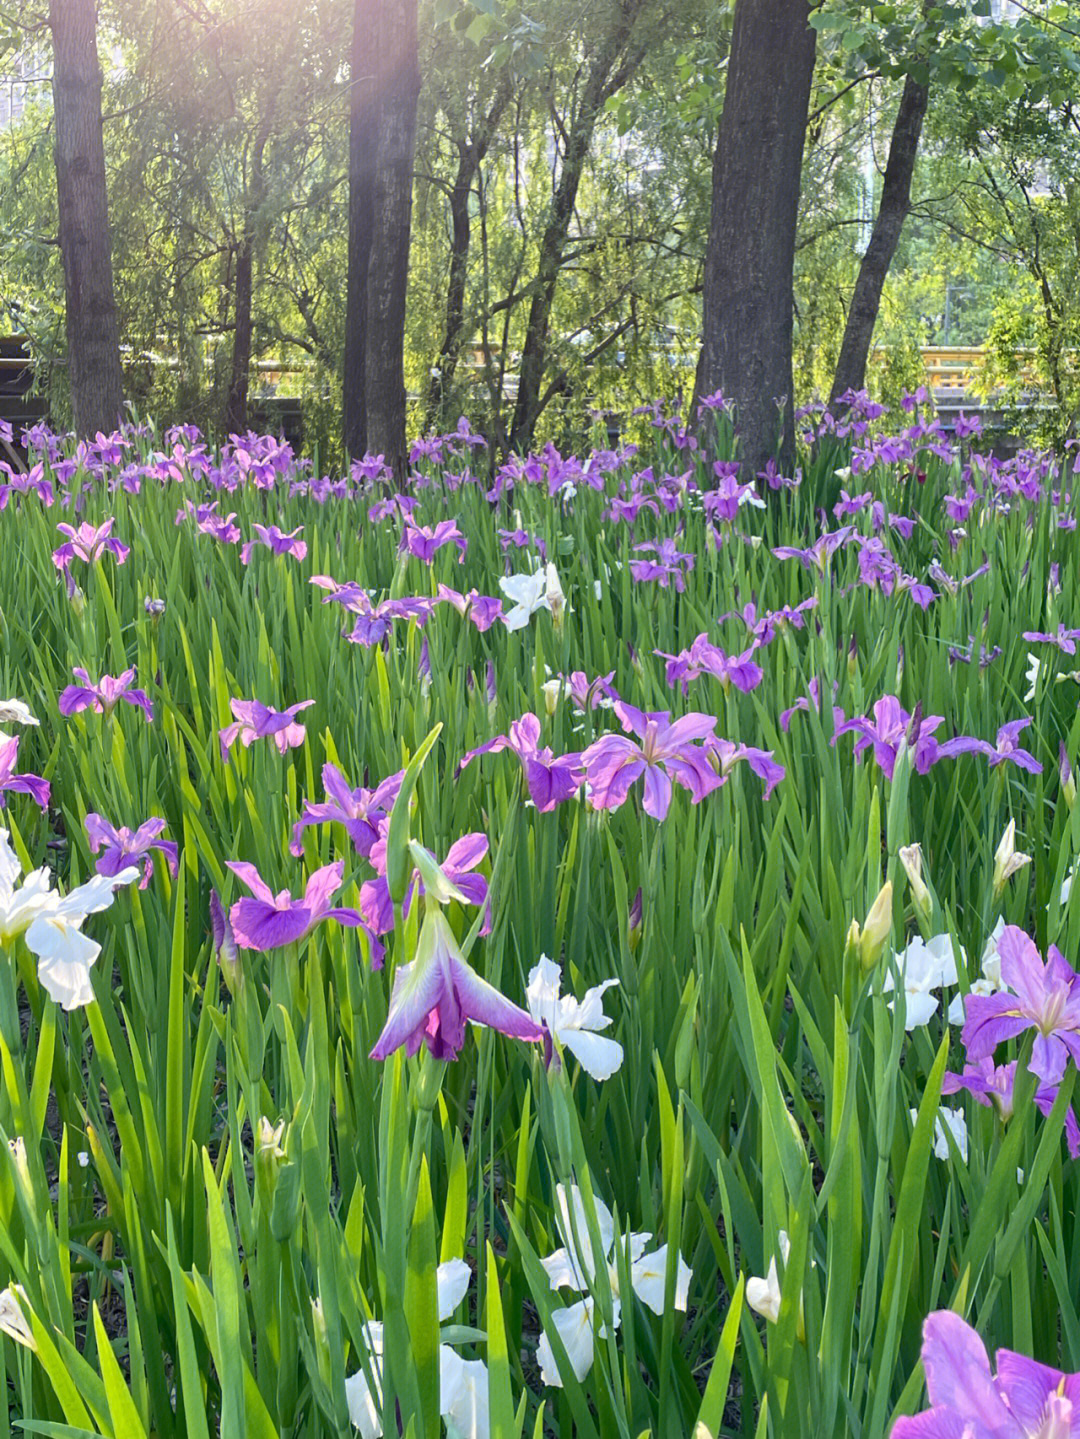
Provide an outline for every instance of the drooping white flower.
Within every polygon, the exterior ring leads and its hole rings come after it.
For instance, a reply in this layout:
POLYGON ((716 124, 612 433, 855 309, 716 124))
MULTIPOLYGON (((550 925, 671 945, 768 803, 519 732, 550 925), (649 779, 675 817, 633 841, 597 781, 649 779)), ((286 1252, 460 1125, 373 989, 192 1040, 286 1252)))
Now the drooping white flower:
POLYGON ((1028 684, 1028 688, 1024 696, 1025 703, 1031 701, 1035 696, 1040 668, 1040 656, 1030 651, 1028 657, 1028 667, 1026 677, 1028 684))
MULTIPOLYGON (((768 1275, 764 1278, 753 1276, 746 1281, 745 1295, 747 1304, 771 1323, 776 1323, 778 1319, 782 1298, 778 1275, 777 1263, 775 1254, 771 1257, 768 1275)), ((780 1230, 777 1237, 781 1256, 786 1267, 790 1253, 790 1240, 786 1231, 780 1230)))
POLYGON ((548 593, 548 579, 546 567, 540 566, 534 574, 514 575, 500 578, 499 585, 504 595, 513 602, 513 607, 502 616, 503 622, 508 630, 516 630, 524 627, 538 610, 552 608, 548 593))
POLYGON ((39 726, 39 721, 24 702, 16 698, 5 700, 0 700, 0 744, 5 742, 11 738, 4 729, 4 725, 11 724, 22 726, 39 726))
MULTIPOLYGON (((441 1344, 439 1348, 440 1380, 440 1414, 451 1421, 464 1439, 488 1439, 490 1431, 487 1397, 487 1366, 481 1361, 464 1361, 449 1345, 441 1344)), ((371 1386, 363 1368, 344 1380, 349 1420, 365 1439, 379 1439, 383 1432, 380 1414, 384 1325, 372 1319, 364 1325, 364 1337, 368 1350, 368 1367, 375 1385, 371 1386)), ((438 1318, 441 1323, 448 1319, 464 1299, 471 1277, 470 1270, 463 1260, 455 1259, 439 1265, 436 1272, 438 1318)))
MULTIPOLYGON (((938 1008, 939 999, 932 991, 958 982, 958 978, 952 940, 948 934, 939 934, 926 943, 920 938, 912 939, 904 950, 894 955, 906 996, 905 1029, 909 1031, 927 1024, 938 1008)), ((883 993, 895 989, 891 970, 883 982, 883 993)))
MULTIPOLYGON (((568 1192, 562 1184, 557 1186, 557 1224, 565 1246, 541 1261, 553 1289, 569 1288, 583 1294, 594 1280, 599 1264, 606 1268, 612 1294, 614 1327, 620 1324, 621 1307, 618 1266, 615 1260, 615 1226, 610 1210, 597 1198, 594 1203, 601 1253, 593 1253, 581 1192, 575 1185, 568 1192)), ((628 1247, 631 1286, 638 1297, 658 1316, 664 1313, 668 1251, 666 1244, 647 1254, 644 1250, 652 1237, 649 1233, 631 1233, 618 1239, 619 1246, 628 1247)), ((561 1340, 579 1382, 587 1374, 593 1360, 595 1299, 588 1293, 581 1301, 552 1313, 552 1325, 561 1340)), ((544 1384, 562 1387, 549 1336, 542 1333, 537 1352, 544 1384)), ((692 1272, 680 1254, 677 1258, 673 1307, 685 1312, 692 1272)), ((600 1338, 606 1337, 606 1329, 601 1325, 600 1338)))
POLYGON ((25 944, 38 957, 38 977, 48 994, 67 1011, 90 1004, 94 998, 89 972, 100 953, 101 946, 80 931, 89 914, 101 911, 111 906, 116 889, 139 880, 140 870, 136 867, 128 867, 111 876, 97 875, 62 898, 55 894, 50 895, 51 902, 38 913, 25 930, 25 944))
MULTIPOLYGON (((966 1164, 968 1156, 968 1132, 965 1118, 962 1110, 941 1106, 935 1119, 934 1132, 934 1155, 942 1160, 948 1160, 951 1156, 946 1130, 950 1131, 962 1159, 966 1164)), ((913 1125, 918 1117, 918 1110, 913 1108, 908 1111, 913 1125)))
POLYGON ((26 1317, 23 1305, 27 1298, 25 1290, 20 1284, 9 1284, 0 1294, 0 1330, 21 1345, 36 1351, 38 1346, 26 1317))
POLYGON ((623 1049, 619 1043, 596 1032, 611 1025, 612 1019, 602 1011, 602 995, 608 988, 619 984, 618 979, 610 979, 588 990, 580 1002, 570 995, 560 998, 561 967, 542 954, 530 972, 526 991, 529 1013, 535 1024, 543 1023, 563 1047, 571 1051, 590 1075, 598 1081, 609 1078, 623 1063, 623 1049))

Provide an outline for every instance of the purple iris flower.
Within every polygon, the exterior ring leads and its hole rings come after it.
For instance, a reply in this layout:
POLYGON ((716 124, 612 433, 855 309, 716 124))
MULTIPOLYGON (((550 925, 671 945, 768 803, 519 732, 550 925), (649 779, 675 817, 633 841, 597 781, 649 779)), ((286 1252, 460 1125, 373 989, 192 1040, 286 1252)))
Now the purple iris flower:
POLYGON ((998 1044, 1033 1027, 1037 1032, 1033 1047, 1030 1068, 1045 1084, 1055 1085, 1061 1082, 1069 1057, 1080 1063, 1080 978, 1055 946, 1050 946, 1045 966, 1032 940, 1019 927, 1007 925, 998 940, 1002 982, 1012 991, 982 996, 969 993, 965 1000, 965 1021, 961 1038, 971 1062, 991 1057, 998 1044))
POLYGON ((230 706, 235 722, 219 731, 219 743, 223 762, 227 762, 230 748, 239 738, 246 749, 257 739, 272 737, 280 753, 284 755, 289 748, 295 748, 303 743, 306 733, 304 725, 296 722, 296 714, 314 704, 314 700, 300 702, 281 712, 273 710, 256 700, 230 699, 230 706))
POLYGON ((413 961, 396 970, 386 1024, 371 1052, 371 1057, 381 1061, 402 1046, 412 1056, 425 1043, 436 1059, 454 1059, 463 1045, 467 1022, 483 1025, 527 1042, 542 1042, 545 1030, 474 971, 466 961, 441 907, 451 899, 466 898, 457 883, 449 877, 445 865, 440 869, 433 856, 414 843, 409 846, 426 878, 425 913, 413 961))
POLYGON ((241 898, 231 906, 228 917, 238 947, 265 952, 301 940, 321 921, 331 918, 351 927, 361 927, 364 919, 354 908, 331 908, 330 897, 340 888, 343 877, 343 861, 338 861, 318 869, 308 879, 302 899, 294 900, 287 889, 275 895, 251 863, 229 861, 227 866, 253 894, 254 898, 241 898))
POLYGON ((97 713, 111 713, 120 700, 142 709, 148 722, 154 720, 151 702, 144 691, 132 687, 136 672, 132 667, 116 677, 105 675, 97 682, 91 680, 86 670, 82 668, 73 668, 72 674, 83 684, 67 686, 59 697, 58 705, 60 713, 66 717, 90 708, 97 713))
POLYGON ((671 723, 669 711, 646 713, 620 700, 613 707, 627 734, 637 735, 637 740, 610 732, 592 744, 581 756, 590 790, 589 799, 595 809, 617 809, 624 803, 633 784, 640 778, 644 783, 643 810, 660 822, 666 817, 671 801, 673 780, 688 790, 695 805, 722 782, 705 749, 693 742, 704 739, 715 731, 716 718, 700 712, 692 712, 671 723))
POLYGON ((511 724, 507 735, 501 735, 466 753, 457 767, 458 774, 477 756, 509 749, 517 756, 521 764, 532 802, 540 812, 549 812, 576 793, 585 778, 585 772, 579 752, 555 757, 550 747, 540 747, 541 724, 535 713, 527 713, 511 724))
POLYGON ((28 774, 14 774, 20 740, 17 735, 0 741, 0 808, 4 807, 4 793, 27 793, 43 811, 47 808, 50 792, 50 783, 42 777, 28 774))
POLYGON ((399 554, 408 553, 430 565, 433 561, 436 552, 445 545, 452 543, 459 549, 459 564, 464 562, 467 550, 467 541, 455 522, 451 520, 440 521, 434 527, 417 525, 410 519, 406 519, 398 549, 399 554))
POLYGON ((678 551, 673 539, 667 538, 659 541, 644 542, 633 547, 635 553, 652 553, 656 558, 630 561, 629 568, 633 579, 637 582, 657 581, 664 589, 673 581, 676 590, 681 593, 685 588, 685 575, 693 569, 696 557, 691 553, 678 551))
POLYGON ((1030 716, 1007 724, 1000 727, 994 744, 971 737, 959 737, 941 744, 939 752, 939 758, 950 757, 965 753, 982 753, 988 757, 991 768, 1007 760, 1032 773, 1042 773, 1043 766, 1030 752, 1018 745, 1017 741, 1020 733, 1032 722, 1030 716))
POLYGON ((372 789, 350 788, 337 766, 327 763, 321 772, 326 801, 320 805, 305 799, 299 821, 294 826, 289 850, 296 858, 303 854, 301 835, 306 827, 331 823, 342 823, 357 853, 366 859, 379 838, 379 826, 388 816, 400 788, 403 771, 390 776, 372 789))
POLYGON ((45 478, 43 465, 39 462, 32 466, 27 473, 17 473, 5 462, 0 462, 0 471, 8 477, 0 486, 0 513, 7 507, 11 494, 21 494, 36 493, 46 508, 51 507, 55 500, 55 493, 51 481, 45 478))
MULTIPOLYGON (((966 1063, 963 1073, 945 1072, 941 1094, 946 1095, 965 1090, 981 1105, 995 1107, 1003 1121, 1011 1118, 1013 1111, 1015 1079, 1017 1060, 996 1068, 991 1057, 986 1057, 974 1063, 966 1063)), ((1065 1116, 1065 1130, 1070 1156, 1075 1159, 1080 1156, 1080 1126, 1071 1105, 1065 1116)), ((1035 1093, 1034 1101, 1044 1115, 1049 1115, 1058 1094, 1058 1086, 1041 1084, 1035 1093)))
POLYGON ((783 627, 787 625, 800 630, 805 627, 805 615, 818 607, 818 597, 812 596, 795 606, 786 606, 774 611, 766 611, 759 617, 755 603, 747 603, 741 611, 728 612, 718 617, 718 625, 731 618, 741 619, 759 646, 769 645, 783 627))
POLYGON ((708 736, 705 741, 706 748, 719 758, 721 780, 725 780, 735 763, 744 762, 765 784, 763 798, 767 800, 786 774, 786 768, 774 760, 772 752, 741 744, 716 736, 708 736))
POLYGON ((732 684, 743 693, 749 693, 761 683, 763 671, 752 657, 757 647, 757 642, 741 654, 729 656, 726 652, 709 641, 706 633, 697 636, 690 647, 674 656, 658 650, 654 654, 666 660, 666 677, 669 685, 681 684, 684 695, 690 682, 707 673, 718 679, 725 688, 732 684))
POLYGON ((90 563, 96 562, 106 551, 112 553, 118 565, 122 565, 130 553, 131 548, 110 534, 116 519, 111 517, 97 528, 84 521, 77 529, 66 523, 59 524, 56 529, 68 536, 68 540, 52 553, 53 562, 57 569, 66 574, 74 558, 90 563))
POLYGON ((591 680, 584 671, 573 671, 569 676, 559 675, 567 693, 578 711, 586 713, 598 707, 609 707, 620 697, 613 684, 615 671, 611 670, 606 676, 599 676, 591 680))
POLYGON ((773 556, 780 559, 797 558, 806 570, 815 568, 824 572, 831 555, 847 542, 853 533, 851 525, 823 534, 810 548, 802 549, 794 547, 777 547, 772 550, 773 556))
POLYGON ((440 583, 437 592, 439 601, 451 604, 459 614, 469 619, 480 632, 485 632, 503 615, 503 603, 501 598, 480 595, 474 588, 464 595, 448 586, 440 583))
POLYGON ((175 842, 159 839, 167 824, 164 819, 155 817, 146 821, 134 831, 125 826, 117 828, 99 814, 91 812, 84 818, 91 853, 96 855, 99 850, 103 851, 95 865, 96 873, 112 877, 129 866, 143 864, 143 877, 138 888, 144 889, 149 885, 153 872, 153 861, 150 851, 156 849, 162 854, 172 875, 176 875, 178 867, 178 848, 175 842))
POLYGON ((1080 1374, 1068 1375, 1009 1350, 996 1351, 997 1375, 992 1374, 986 1350, 978 1334, 953 1311, 938 1311, 927 1316, 923 1330, 922 1358, 931 1408, 913 1417, 900 1417, 892 1429, 891 1439, 1080 1439, 1080 1374))
POLYGON ((912 715, 902 708, 895 696, 884 696, 875 703, 873 720, 859 716, 844 721, 835 728, 833 743, 844 733, 855 732, 859 735, 855 745, 856 756, 860 757, 865 750, 872 747, 877 764, 887 778, 892 779, 901 741, 906 740, 913 753, 913 762, 917 773, 924 774, 944 755, 945 748, 933 738, 933 732, 944 721, 942 716, 921 717, 918 706, 912 715))
MULTIPOLYGON (((488 853, 488 839, 481 833, 470 833, 455 841, 439 868, 444 876, 457 888, 465 902, 484 909, 484 921, 479 934, 485 935, 490 932, 492 920, 488 883, 484 876, 473 872, 488 853)), ((379 877, 365 882, 360 889, 360 909, 366 924, 372 933, 379 935, 390 932, 394 926, 393 904, 386 876, 386 840, 388 821, 380 825, 380 837, 369 854, 369 859, 379 877)), ((418 869, 414 869, 408 885, 402 907, 403 914, 407 915, 418 887, 421 895, 426 892, 418 869)))
POLYGON ((1056 645, 1063 654, 1072 655, 1076 653, 1076 640, 1080 638, 1080 629, 1068 629, 1060 623, 1055 634, 1051 633, 1028 631, 1023 633, 1024 640, 1030 642, 1056 645))
POLYGON ((306 542, 298 538, 304 528, 300 526, 287 534, 274 525, 266 527, 256 523, 252 526, 256 537, 245 542, 241 549, 241 561, 245 566, 249 563, 252 552, 256 544, 260 544, 270 549, 275 556, 290 554, 298 561, 302 561, 306 556, 308 548, 306 542))
POLYGON ((350 581, 340 584, 328 575, 311 576, 309 583, 328 592, 322 600, 322 604, 335 603, 339 604, 345 609, 356 614, 370 614, 374 608, 366 590, 357 581, 350 581))

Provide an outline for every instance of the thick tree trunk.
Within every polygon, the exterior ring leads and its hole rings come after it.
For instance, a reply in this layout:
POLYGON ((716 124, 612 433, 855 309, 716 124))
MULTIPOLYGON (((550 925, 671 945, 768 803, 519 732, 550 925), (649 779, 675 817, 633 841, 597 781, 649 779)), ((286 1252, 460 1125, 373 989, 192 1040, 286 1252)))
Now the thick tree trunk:
POLYGON ((642 52, 626 53, 641 6, 641 0, 624 0, 617 24, 603 42, 590 65, 580 105, 566 139, 562 166, 540 248, 519 372, 519 381, 509 445, 521 451, 529 447, 542 409, 542 383, 547 362, 551 311, 577 196, 596 123, 606 101, 627 82, 642 57, 642 52))
POLYGON ((792 345, 794 308, 793 273, 802 162, 815 53, 816 32, 809 26, 809 0, 736 0, 726 91, 713 168, 712 207, 704 277, 702 342, 694 396, 695 415, 700 398, 720 389, 734 403, 744 476, 754 476, 772 456, 788 467, 794 460, 792 345))
POLYGON ((362 457, 368 448, 365 370, 367 349, 367 290, 374 220, 375 165, 377 144, 376 111, 376 69, 379 59, 374 43, 376 17, 380 0, 355 0, 350 66, 349 197, 346 315, 343 390, 343 421, 345 449, 350 458, 362 457))
POLYGON ((407 466, 406 429, 406 395, 404 377, 404 333, 411 226, 416 123, 420 81, 417 38, 417 0, 383 0, 375 36, 379 60, 378 137, 374 181, 372 238, 367 283, 367 312, 365 390, 367 417, 367 446, 373 453, 382 453, 398 479, 404 478, 407 466))
POLYGON ((53 92, 56 132, 55 158, 59 216, 59 236, 65 281, 67 352, 74 425, 80 437, 114 430, 122 414, 123 382, 119 350, 119 331, 112 272, 101 105, 102 77, 96 50, 96 0, 49 0, 49 19, 54 49, 53 92))
POLYGON ((879 208, 868 247, 862 259, 848 314, 832 387, 831 402, 849 390, 864 388, 867 362, 885 281, 911 204, 911 186, 929 95, 929 85, 915 81, 909 74, 905 82, 891 138, 879 208))
POLYGON ((236 252, 234 296, 234 331, 230 378, 223 414, 223 427, 225 434, 240 434, 247 428, 249 383, 252 348, 253 276, 253 242, 250 234, 246 232, 236 252))

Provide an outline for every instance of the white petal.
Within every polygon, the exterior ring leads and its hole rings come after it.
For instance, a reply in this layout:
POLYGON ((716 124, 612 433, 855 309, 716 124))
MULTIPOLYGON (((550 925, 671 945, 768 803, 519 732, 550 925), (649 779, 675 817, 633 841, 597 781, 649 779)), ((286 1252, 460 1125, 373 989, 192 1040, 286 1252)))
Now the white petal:
POLYGON ((468 1289, 471 1278, 471 1272, 467 1264, 461 1259, 454 1259, 439 1265, 436 1272, 438 1315, 440 1322, 446 1321, 461 1303, 468 1289))
POLYGON ((0 828, 0 907, 6 907, 14 892, 15 884, 22 876, 22 867, 9 842, 9 834, 6 829, 0 828))
MULTIPOLYGON (((593 1330, 593 1299, 588 1297, 568 1308, 552 1311, 552 1326, 562 1341, 576 1378, 581 1382, 591 1367, 594 1353, 593 1330)), ((563 1387, 547 1333, 543 1333, 539 1343, 537 1353, 543 1383, 553 1387, 563 1387)))
POLYGON ((59 915, 52 913, 37 917, 27 929, 25 938, 28 947, 38 958, 38 978, 52 998, 68 1011, 93 1002, 94 994, 89 980, 90 969, 100 953, 100 946, 59 915))
POLYGON ((572 1028, 559 1031, 558 1037, 565 1047, 573 1053, 587 1072, 597 1081, 605 1080, 618 1070, 623 1061, 624 1054, 622 1046, 616 1041, 588 1031, 572 1028))
POLYGON ((491 1431, 488 1398, 488 1376, 486 1363, 478 1360, 458 1360, 457 1376, 452 1396, 448 1399, 446 1391, 442 1391, 441 1408, 443 1416, 449 1419, 464 1439, 488 1439, 491 1431))
MULTIPOLYGON (((631 1271, 631 1282, 636 1294, 658 1317, 665 1313, 665 1293, 668 1246, 665 1244, 652 1253, 641 1257, 633 1265, 631 1271)), ((687 1306, 688 1290, 692 1272, 680 1254, 678 1258, 673 1306, 676 1310, 685 1311, 687 1306)))
POLYGON ((956 984, 958 980, 954 947, 951 936, 947 934, 940 934, 932 938, 925 947, 933 965, 934 981, 930 987, 956 984))
POLYGON ((541 955, 536 965, 530 970, 526 990, 529 1013, 535 1023, 545 1022, 554 1033, 561 985, 561 967, 545 955, 541 955))
POLYGON ((937 1010, 939 1001, 936 996, 925 992, 908 992, 906 996, 906 1006, 905 1029, 910 1031, 916 1027, 920 1027, 926 1025, 937 1010))
POLYGON ((15 698, 0 702, 0 724, 12 723, 24 726, 39 726, 39 721, 23 701, 15 698))
POLYGON ((581 1293, 587 1286, 587 1282, 579 1267, 574 1262, 568 1249, 561 1248, 540 1262, 548 1276, 551 1287, 555 1290, 565 1286, 581 1293))
POLYGON ((616 977, 605 981, 587 990, 576 1010, 573 1023, 576 1028, 587 1030, 598 1030, 606 1027, 612 1023, 612 1018, 604 1013, 602 1007, 602 996, 606 990, 621 983, 616 977))
POLYGON ((345 1388, 349 1420, 365 1439, 379 1439, 383 1432, 379 1412, 379 1405, 372 1393, 362 1369, 345 1380, 345 1388))
POLYGON ((775 1255, 770 1262, 767 1278, 752 1277, 747 1280, 745 1291, 746 1302, 755 1311, 773 1323, 777 1322, 782 1298, 778 1278, 775 1255))
POLYGON ((111 906, 117 889, 132 883, 140 878, 141 872, 137 867, 128 866, 113 877, 96 874, 84 884, 71 891, 59 901, 57 908, 59 913, 72 920, 80 919, 91 913, 99 912, 111 906))
MULTIPOLYGON (((594 1273, 588 1226, 580 1189, 575 1185, 571 1187, 571 1198, 569 1202, 565 1187, 559 1184, 557 1190, 559 1228, 565 1244, 577 1260, 581 1269, 590 1279, 594 1273), (570 1201, 573 1205, 573 1225, 571 1224, 570 1201), (579 1250, 575 1244, 575 1229, 580 1246, 579 1250)), ((600 1199, 594 1196, 594 1204, 602 1252, 598 1259, 602 1264, 610 1253, 614 1237, 614 1222, 610 1211, 600 1199)))

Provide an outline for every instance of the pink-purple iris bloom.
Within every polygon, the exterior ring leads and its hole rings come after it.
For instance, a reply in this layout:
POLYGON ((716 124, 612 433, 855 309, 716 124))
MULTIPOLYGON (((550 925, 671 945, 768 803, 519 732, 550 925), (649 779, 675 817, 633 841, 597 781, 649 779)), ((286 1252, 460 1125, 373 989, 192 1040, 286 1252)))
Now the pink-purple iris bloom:
MULTIPOLYGON (((439 868, 443 874, 460 892, 464 902, 484 909, 484 921, 479 934, 484 935, 490 932, 492 920, 488 883, 484 876, 473 872, 488 853, 488 839, 481 833, 470 833, 455 841, 439 868)), ((394 926, 394 910, 386 874, 386 822, 380 826, 380 839, 370 850, 369 859, 379 876, 362 884, 360 892, 360 909, 367 926, 372 933, 378 935, 390 932, 394 926)), ((414 869, 408 885, 402 907, 403 914, 407 915, 417 890, 424 895, 424 885, 418 869, 414 869)))
POLYGON ((439 549, 452 542, 459 550, 459 564, 464 562, 467 550, 467 541, 455 522, 451 520, 440 521, 434 527, 417 525, 410 519, 406 519, 398 549, 399 554, 408 553, 430 565, 439 549))
POLYGON ((6 793, 25 793, 44 811, 48 805, 50 793, 50 783, 42 777, 30 774, 15 774, 20 739, 17 735, 0 740, 0 810, 4 807, 6 793))
POLYGON ((555 757, 550 747, 540 747, 541 724, 535 713, 527 713, 510 725, 508 734, 498 736, 465 754, 458 766, 458 774, 477 756, 509 749, 519 758, 532 802, 539 812, 550 812, 559 804, 575 795, 586 777, 581 755, 577 752, 555 757))
POLYGON ((230 699, 230 708, 235 721, 219 731, 220 750, 223 761, 227 761, 230 748, 239 739, 246 749, 258 739, 271 737, 282 756, 291 748, 297 748, 303 743, 306 733, 305 726, 296 720, 297 714, 314 704, 314 700, 299 702, 283 711, 276 711, 256 700, 230 699))
POLYGON ((320 804, 305 799, 299 821, 294 826, 289 850, 297 858, 303 854, 302 833, 306 827, 334 823, 342 824, 358 854, 367 858, 380 836, 380 824, 387 820, 400 788, 403 771, 390 776, 372 789, 350 787, 337 767, 327 762, 322 769, 322 779, 326 800, 320 804))
POLYGON ((164 858, 171 874, 175 877, 178 867, 178 848, 176 842, 159 839, 167 825, 163 818, 153 817, 133 830, 125 826, 115 827, 98 813, 91 812, 84 818, 91 854, 101 853, 95 864, 96 873, 107 876, 114 876, 130 866, 143 865, 143 877, 138 888, 144 889, 149 885, 153 872, 152 850, 157 850, 164 858))
POLYGON ((1053 633, 1028 631, 1023 632, 1023 640, 1033 643, 1044 643, 1054 645, 1063 653, 1072 656, 1076 651, 1076 642, 1080 637, 1080 629, 1070 629, 1059 623, 1057 630, 1053 633))
POLYGON ((842 722, 836 728, 832 741, 849 732, 858 733, 854 751, 859 758, 865 750, 872 748, 876 762, 887 778, 892 779, 901 742, 906 741, 912 753, 914 767, 918 773, 925 774, 939 758, 945 757, 944 747, 935 740, 933 733, 943 721, 943 716, 921 716, 917 705, 915 712, 909 714, 894 696, 884 696, 874 704, 873 719, 860 716, 842 722))
POLYGON ((705 748, 695 742, 714 734, 716 718, 694 711, 671 723, 669 712, 644 712, 620 700, 613 708, 627 734, 608 733, 595 742, 580 756, 586 770, 590 801, 595 809, 617 809, 624 803, 632 786, 641 778, 644 786, 643 808, 647 814, 661 822, 667 815, 672 796, 672 780, 688 790, 695 805, 722 782, 705 748))
POLYGON ((726 688, 731 685, 745 694, 759 686, 763 678, 763 671, 753 658, 757 643, 738 655, 729 655, 721 648, 712 644, 704 632, 695 639, 690 647, 673 656, 657 650, 654 654, 666 660, 666 676, 669 685, 681 684, 684 695, 689 683, 704 674, 712 675, 726 688))
POLYGON ((92 681, 86 669, 75 667, 72 672, 82 684, 66 686, 59 697, 58 709, 65 718, 88 709, 98 713, 111 713, 117 704, 122 701, 143 711, 148 722, 153 720, 152 704, 144 691, 133 687, 136 672, 133 667, 116 676, 103 675, 98 681, 92 681))
POLYGON ((299 538, 302 533, 303 525, 286 534, 274 525, 266 527, 257 523, 253 525, 254 537, 244 543, 241 549, 241 562, 246 566, 249 562, 255 545, 259 544, 269 548, 275 556, 292 555, 297 561, 301 561, 306 557, 308 548, 306 542, 299 538))
POLYGON ((985 1346, 976 1332, 953 1311, 938 1311, 927 1316, 923 1329, 922 1360, 931 1408, 915 1416, 897 1419, 890 1439, 1080 1439, 1080 1374, 1066 1374, 1007 1349, 996 1351, 997 1374, 993 1375, 985 1346))
MULTIPOLYGON (((527 1042, 543 1042, 544 1030, 531 1019, 530 1015, 506 998, 471 968, 462 954, 441 906, 450 900, 466 898, 458 880, 451 878, 446 865, 438 867, 433 856, 414 844, 409 845, 425 877, 425 912, 414 959, 396 970, 386 1024, 370 1054, 373 1059, 382 1060, 401 1047, 411 1056, 425 1043, 435 1059, 454 1059, 463 1046, 467 1023, 481 1024, 527 1042)), ((485 852, 488 844, 483 836, 469 836, 470 841, 482 840, 485 852)))
POLYGON ((84 521, 77 528, 65 523, 58 524, 57 529, 69 538, 52 553, 53 564, 62 572, 67 573, 73 559, 79 559, 89 564, 97 561, 106 552, 113 554, 118 565, 124 564, 130 553, 130 547, 111 534, 115 519, 111 517, 97 528, 84 521))
POLYGON ((772 752, 742 744, 717 736, 707 736, 705 742, 705 747, 719 758, 721 780, 725 780, 736 763, 745 762, 750 770, 763 780, 765 786, 763 798, 767 800, 786 775, 786 768, 775 760, 772 752))
POLYGON ((656 581, 664 588, 673 583, 677 593, 685 590, 685 575, 693 569, 696 557, 691 553, 679 551, 671 538, 658 541, 645 542, 634 546, 634 552, 651 554, 654 558, 633 560, 629 564, 631 576, 637 582, 656 581))
POLYGON ((1033 941, 1017 926, 1006 925, 998 941, 1002 980, 1010 992, 966 996, 962 1039, 969 1061, 977 1062, 992 1056, 997 1045, 1028 1030, 1036 1030, 1030 1065, 1032 1072, 1047 1085, 1059 1085, 1070 1057, 1080 1064, 1080 978, 1056 947, 1051 944, 1045 965, 1033 941))
MULTIPOLYGON (((1018 1061, 1012 1061, 1003 1066, 995 1066, 991 1057, 985 1057, 977 1061, 966 1063, 963 1073, 946 1072, 941 1091, 944 1096, 966 1090, 981 1105, 995 1108, 1003 1121, 1011 1118, 1013 1111, 1015 1078, 1018 1061)), ((1065 1132, 1070 1155, 1073 1159, 1080 1157, 1080 1127, 1074 1111, 1070 1106, 1065 1115, 1065 1132)), ((1044 1115, 1049 1115, 1057 1098, 1058 1085, 1040 1084, 1033 1100, 1044 1115)))
POLYGON ((965 753, 980 753, 987 756, 991 768, 1008 761, 1029 772, 1041 774, 1043 766, 1032 754, 1017 743, 1019 736, 1032 722, 1030 716, 1000 726, 994 744, 971 737, 960 737, 943 743, 940 747, 939 758, 950 757, 965 753))
POLYGON ((463 594, 440 582, 437 593, 439 601, 450 604, 461 616, 469 619, 480 632, 484 632, 491 628, 503 614, 503 602, 501 598, 481 595, 474 589, 463 594))
POLYGON ((321 868, 309 876, 302 899, 294 899, 287 889, 275 895, 251 863, 229 861, 227 866, 255 896, 238 899, 230 908, 229 921, 238 947, 264 952, 297 942, 307 936, 316 925, 326 919, 332 919, 351 927, 362 927, 364 918, 355 909, 331 907, 330 898, 340 888, 343 878, 343 861, 338 861, 321 868))

